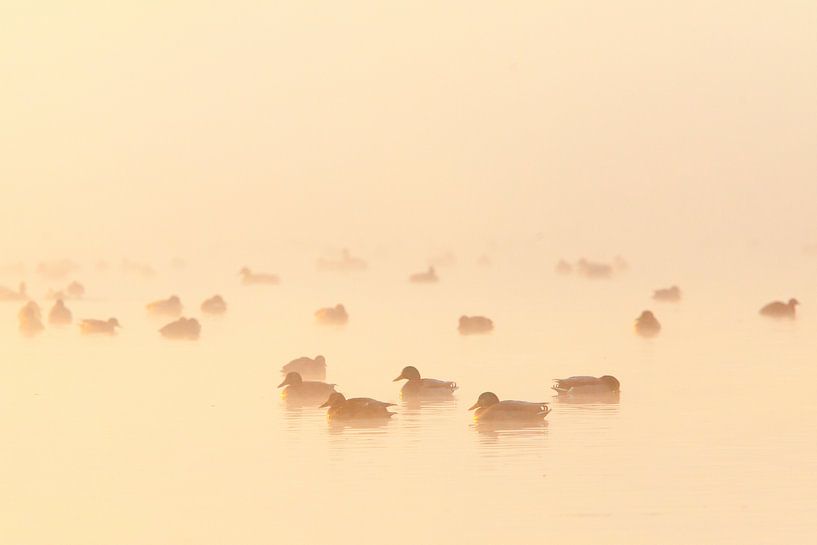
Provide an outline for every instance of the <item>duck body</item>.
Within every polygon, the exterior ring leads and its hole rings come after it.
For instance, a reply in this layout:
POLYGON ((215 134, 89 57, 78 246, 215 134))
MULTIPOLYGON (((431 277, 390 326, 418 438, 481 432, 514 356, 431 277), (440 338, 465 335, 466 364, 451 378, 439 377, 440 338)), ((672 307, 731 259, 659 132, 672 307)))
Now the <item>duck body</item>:
POLYGON ((176 340, 196 340, 200 337, 201 328, 200 323, 194 318, 188 318, 182 317, 169 323, 159 329, 160 334, 166 338, 176 340))
POLYGON ((109 318, 108 320, 90 319, 83 319, 79 324, 81 334, 86 335, 93 335, 97 334, 114 335, 116 332, 115 328, 121 327, 117 319, 115 318, 109 318))
POLYGON ((681 292, 679 286, 671 286, 670 288, 666 288, 654 290, 652 298, 657 301, 672 302, 677 302, 681 300, 681 292))
POLYGON ((205 300, 201 305, 201 311, 206 314, 215 315, 220 315, 226 313, 227 307, 225 300, 219 295, 214 295, 214 296, 205 300))
POLYGON ((364 260, 351 255, 348 249, 343 249, 339 260, 320 258, 317 262, 317 268, 321 271, 337 271, 344 272, 365 270, 368 266, 364 260))
POLYGON ((531 402, 511 400, 500 401, 496 395, 491 392, 485 392, 479 396, 477 402, 468 410, 475 410, 474 419, 481 421, 524 420, 540 420, 545 418, 550 411, 546 402, 531 402))
POLYGON ((64 302, 62 299, 58 299, 49 312, 48 319, 49 325, 67 325, 71 323, 73 318, 71 311, 66 307, 64 302))
POLYGON ((149 314, 155 316, 179 316, 182 312, 182 304, 178 296, 174 295, 169 298, 152 302, 146 305, 146 308, 149 314))
POLYGON ((353 420, 354 419, 389 419, 394 413, 388 410, 388 407, 394 406, 394 404, 375 400, 371 398, 353 398, 347 399, 341 393, 335 392, 330 395, 326 402, 321 405, 320 408, 327 408, 327 416, 331 419, 353 420))
POLYGON ((255 273, 245 266, 239 273, 242 277, 242 284, 246 286, 255 285, 276 285, 280 283, 280 278, 277 274, 261 273, 255 273))
POLYGON ((637 334, 643 337, 655 337, 661 330, 661 325, 650 310, 646 310, 635 320, 635 330, 637 334))
POLYGON ((610 278, 613 273, 613 266, 603 263, 592 262, 585 259, 580 259, 577 263, 577 269, 580 274, 588 278, 595 279, 603 279, 610 278))
POLYGON ((314 358, 304 357, 297 358, 284 365, 281 370, 282 374, 287 374, 291 372, 295 372, 305 378, 319 380, 325 379, 326 375, 326 361, 324 356, 319 355, 314 358))
POLYGON ((466 316, 464 315, 459 318, 458 330, 461 335, 486 334, 491 332, 494 328, 494 324, 489 318, 482 316, 466 316))
POLYGON ((30 301, 18 311, 18 321, 20 333, 26 336, 33 336, 43 331, 44 329, 41 318, 41 311, 39 305, 33 301, 30 301))
POLYGON ((794 319, 796 316, 796 307, 800 302, 793 298, 786 303, 779 301, 771 302, 760 309, 759 314, 763 316, 775 318, 785 318, 794 319))
POLYGON ((394 381, 407 380, 401 389, 402 396, 407 397, 446 397, 451 395, 458 387, 455 382, 428 378, 421 378, 419 371, 414 366, 407 366, 394 381))
POLYGON ((328 307, 320 309, 315 312, 316 321, 321 324, 328 325, 345 325, 348 321, 348 314, 345 308, 342 304, 338 304, 334 307, 328 307))
POLYGON ((563 379, 555 379, 552 388, 560 395, 572 394, 574 395, 589 394, 612 393, 620 391, 620 382, 614 377, 607 375, 601 377, 585 376, 575 376, 563 379))
POLYGON ((277 386, 280 388, 286 386, 282 393, 282 398, 293 400, 307 400, 312 399, 320 401, 326 401, 335 391, 335 384, 330 384, 320 381, 304 381, 299 373, 295 372, 289 372, 282 383, 277 386))
POLYGON ((24 301, 28 299, 28 296, 26 292, 26 284, 22 282, 19 285, 18 290, 13 290, 4 286, 0 286, 0 301, 24 301))
POLYGON ((434 283, 438 282, 438 278, 436 274, 435 268, 431 265, 426 272, 417 273, 410 275, 409 280, 412 283, 434 283))

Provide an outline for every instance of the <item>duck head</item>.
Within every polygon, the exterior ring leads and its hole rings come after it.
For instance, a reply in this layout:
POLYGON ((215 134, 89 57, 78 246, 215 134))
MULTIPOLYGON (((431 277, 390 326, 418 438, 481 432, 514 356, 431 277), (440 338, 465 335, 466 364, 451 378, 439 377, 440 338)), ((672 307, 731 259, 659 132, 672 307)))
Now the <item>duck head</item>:
POLYGON ((315 362, 321 365, 325 365, 325 357, 322 355, 317 355, 314 359, 315 362))
POLYGON ((113 327, 122 327, 118 321, 117 319, 112 317, 113 318, 109 318, 107 322, 113 327))
POLYGON ((788 302, 788 306, 789 306, 793 308, 798 305, 800 304, 798 300, 794 298, 791 298, 788 302))
POLYGON ((479 408, 486 408, 499 403, 499 399, 494 393, 490 392, 483 392, 479 397, 476 403, 467 410, 473 410, 479 408))
POLYGON ((405 366, 400 375, 392 381, 395 382, 401 380, 420 380, 421 378, 419 371, 415 367, 411 366, 405 366))
POLYGON ((286 376, 282 383, 278 385, 278 388, 289 385, 290 386, 296 386, 301 385, 303 381, 301 375, 296 372, 289 372, 286 376))
POLYGON ((338 392, 333 392, 329 397, 326 402, 319 406, 319 408, 333 407, 337 407, 342 405, 347 401, 344 395, 338 392))
POLYGON ((641 314, 638 319, 639 321, 644 320, 650 320, 654 319, 654 316, 652 312, 648 310, 644 310, 641 314))
POLYGON ((176 295, 172 295, 168 300, 169 303, 175 304, 179 304, 180 302, 180 298, 176 295))
POLYGON ((614 376, 605 375, 599 378, 605 385, 609 387, 611 391, 618 392, 620 389, 620 382, 614 376))
POLYGON ((251 274, 251 272, 249 268, 245 266, 239 271, 239 275, 246 276, 247 276, 251 274))

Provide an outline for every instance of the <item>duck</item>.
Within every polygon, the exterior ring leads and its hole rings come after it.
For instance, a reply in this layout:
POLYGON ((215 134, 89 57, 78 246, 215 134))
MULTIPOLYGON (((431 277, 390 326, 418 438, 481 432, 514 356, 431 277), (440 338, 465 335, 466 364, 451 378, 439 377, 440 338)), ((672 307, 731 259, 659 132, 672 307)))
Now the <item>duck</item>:
POLYGON ((438 278, 436 274, 435 268, 430 265, 426 272, 415 273, 410 275, 409 280, 412 283, 434 283, 438 282, 438 278))
POLYGON ((458 387, 455 382, 426 378, 422 378, 417 368, 413 366, 405 366, 400 375, 392 381, 407 380, 400 391, 403 396, 450 396, 458 387))
POLYGON ((378 401, 370 398, 354 398, 346 399, 342 393, 334 392, 329 397, 319 408, 328 408, 327 415, 330 419, 372 419, 389 418, 396 413, 388 411, 388 407, 394 406, 396 404, 378 401))
POLYGON ((635 322, 635 329, 636 333, 644 337, 652 337, 657 335, 661 329, 661 325, 650 310, 644 310, 635 322))
POLYGON ((481 421, 502 420, 536 420, 545 418, 550 411, 546 402, 532 402, 508 400, 500 401, 497 395, 492 392, 484 392, 479 397, 476 403, 469 408, 469 410, 476 410, 474 414, 474 418, 481 421))
POLYGON ((562 275, 570 275, 573 271, 573 267, 570 263, 563 259, 558 261, 555 267, 555 273, 562 275))
POLYGON ((786 318, 795 319, 795 307, 801 303, 796 299, 792 298, 786 303, 779 301, 774 301, 764 306, 760 309, 759 314, 767 317, 780 318, 786 318))
POLYGON ((179 316, 182 312, 182 304, 179 297, 175 295, 168 297, 170 298, 155 301, 146 305, 146 308, 149 314, 155 316, 179 316))
POLYGON ((76 281, 72 281, 66 288, 66 292, 68 296, 77 299, 82 298, 85 294, 85 287, 80 283, 76 281))
POLYGON ((303 357, 297 358, 284 365, 280 371, 284 374, 295 372, 302 376, 310 379, 323 380, 326 376, 326 362, 325 357, 319 354, 315 358, 303 357))
POLYGON ((297 372, 289 372, 278 386, 278 388, 286 386, 282 393, 282 397, 287 398, 296 398, 300 399, 309 398, 318 398, 325 401, 331 394, 335 393, 335 384, 330 384, 320 381, 304 381, 301 375, 297 372))
POLYGON ((26 292, 26 284, 21 281, 16 291, 12 289, 2 286, 0 286, 0 301, 23 301, 28 300, 28 296, 26 292))
POLYGON ((458 330, 461 335, 484 334, 490 333, 494 328, 493 321, 486 317, 482 316, 468 316, 464 315, 459 318, 458 330))
POLYGON ((200 307, 202 312, 206 314, 217 315, 224 314, 227 309, 226 301, 219 295, 214 295, 203 302, 200 307))
POLYGON ((26 336, 33 336, 43 331, 44 327, 41 320, 41 311, 39 305, 33 301, 28 301, 18 312, 19 331, 26 336))
POLYGON ((610 278, 613 272, 613 268, 611 265, 603 263, 592 262, 582 258, 577 263, 577 269, 579 273, 588 278, 598 279, 601 278, 610 278))
POLYGON ((63 299, 58 299, 49 312, 48 321, 50 325, 69 325, 72 321, 72 313, 65 305, 63 299))
POLYGON ((586 376, 574 376, 563 379, 554 379, 554 384, 552 387, 559 395, 572 394, 576 395, 587 394, 595 394, 616 393, 620 391, 620 382, 614 377, 609 375, 605 375, 600 377, 586 376))
POLYGON ((182 317, 169 323, 159 329, 160 334, 166 338, 176 340, 198 340, 201 329, 200 323, 194 318, 188 318, 182 317))
POLYGON ((117 331, 114 329, 121 326, 117 319, 112 317, 107 320, 91 319, 83 319, 79 324, 81 335, 101 334, 114 335, 117 331))
POLYGON ((279 284, 280 280, 279 276, 275 274, 261 273, 255 273, 245 266, 238 272, 242 277, 242 284, 247 286, 252 285, 275 285, 279 284))
POLYGON ((342 304, 338 304, 334 307, 330 307, 322 308, 315 312, 316 321, 321 324, 328 325, 345 325, 348 321, 348 314, 345 308, 342 304))
POLYGON ((672 287, 654 290, 652 298, 657 301, 673 302, 677 302, 681 300, 681 291, 679 287, 674 284, 672 287))
POLYGON ((367 269, 368 266, 365 260, 352 256, 349 250, 344 248, 341 252, 341 256, 339 260, 320 258, 317 262, 317 268, 321 271, 358 271, 367 269))

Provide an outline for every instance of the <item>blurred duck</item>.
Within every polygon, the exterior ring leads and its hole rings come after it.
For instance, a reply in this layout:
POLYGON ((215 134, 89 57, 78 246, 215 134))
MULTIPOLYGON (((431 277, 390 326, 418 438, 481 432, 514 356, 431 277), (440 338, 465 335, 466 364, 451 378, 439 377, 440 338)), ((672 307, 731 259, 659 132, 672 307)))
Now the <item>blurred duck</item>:
POLYGON ((536 402, 514 401, 510 400, 500 401, 498 397, 492 392, 484 392, 479 397, 477 401, 469 410, 477 409, 474 414, 474 418, 481 421, 496 420, 525 420, 542 419, 551 411, 545 402, 536 402))
POLYGON ((325 400, 335 392, 335 385, 319 381, 304 381, 299 373, 295 372, 288 372, 282 383, 278 384, 278 388, 286 386, 285 390, 282 393, 282 397, 286 398, 309 399, 325 400))
POLYGON ((301 357, 293 360, 282 367, 281 372, 287 374, 294 372, 299 374, 303 377, 311 379, 323 380, 326 376, 326 361, 323 355, 317 355, 314 359, 307 357, 301 357))
POLYGON ((395 404, 378 401, 370 398, 356 398, 346 399, 343 394, 336 392, 331 394, 327 400, 319 408, 324 408, 328 407, 327 416, 332 419, 370 419, 389 418, 395 413, 388 411, 388 407, 393 406, 395 404))
POLYGON ((613 268, 610 264, 591 262, 585 259, 580 259, 577 264, 578 273, 588 278, 598 279, 601 278, 610 278, 613 272, 613 268))
POLYGON ((570 394, 577 395, 585 395, 615 393, 620 391, 620 382, 613 376, 606 375, 601 377, 583 376, 575 376, 563 379, 554 379, 554 385, 551 387, 560 395, 570 394))
POLYGON ((260 273, 253 273, 248 267, 244 267, 238 272, 242 277, 242 285, 277 285, 280 281, 279 276, 274 274, 260 273))
POLYGON ((409 276, 409 281, 413 283, 434 283, 438 282, 438 278, 436 274, 434 266, 430 266, 426 272, 416 273, 409 276))
POLYGON ((80 282, 74 281, 67 286, 65 290, 69 297, 77 299, 82 298, 85 294, 85 288, 80 282))
POLYGON ((352 256, 348 249, 343 249, 341 253, 341 257, 337 260, 321 258, 317 260, 317 268, 321 271, 358 271, 367 269, 367 264, 365 260, 352 256))
POLYGON ((568 262, 561 258, 555 267, 555 273, 562 275, 567 275, 572 274, 573 270, 573 266, 568 262))
POLYGON ((764 316, 778 318, 786 318, 795 319, 795 307, 799 305, 799 301, 793 298, 786 303, 778 301, 772 302, 766 305, 760 309, 759 313, 764 316))
POLYGON ((658 334, 661 329, 661 325, 655 317, 652 312, 648 310, 644 310, 635 322, 635 329, 636 333, 644 337, 652 337, 658 334))
POLYGON ((492 259, 486 254, 482 254, 477 260, 477 265, 481 267, 490 267, 493 263, 492 259))
POLYGON ((455 382, 438 380, 436 379, 422 378, 418 370, 412 366, 405 366, 398 377, 393 380, 394 382, 402 380, 407 380, 401 390, 402 396, 415 396, 419 397, 426 396, 450 396, 458 387, 455 382))
POLYGON ((490 333, 494 327, 492 320, 486 317, 480 316, 466 316, 464 315, 459 318, 458 330, 461 335, 484 334, 490 333))
POLYGON ((0 286, 0 301, 24 301, 28 299, 28 296, 26 292, 26 285, 23 281, 19 285, 18 290, 13 290, 4 286, 0 286))
POLYGON ((65 305, 63 299, 58 299, 49 312, 48 321, 50 325, 69 325, 72 321, 72 313, 65 305))
POLYGON ((201 305, 201 311, 206 314, 217 315, 224 314, 227 309, 226 301, 219 295, 214 295, 214 296, 205 300, 201 305))
POLYGON ((194 318, 188 318, 182 317, 169 323, 159 329, 160 334, 166 338, 176 340, 198 340, 201 329, 200 323, 194 318))
POLYGON ((182 311, 182 304, 179 297, 173 294, 170 298, 165 299, 152 302, 146 305, 146 308, 149 314, 153 316, 179 316, 182 311))
POLYGON ((342 325, 348 323, 348 314, 345 308, 342 304, 338 304, 334 307, 322 308, 315 312, 315 316, 318 323, 326 325, 342 325))
POLYGON ((41 320, 41 313, 39 305, 33 301, 28 301, 18 312, 19 331, 26 336, 33 336, 43 331, 44 327, 41 320))
POLYGON ((79 324, 81 334, 85 335, 98 334, 114 335, 116 333, 115 328, 121 326, 116 318, 109 318, 108 320, 88 319, 82 320, 79 324))
POLYGON ((654 290, 653 296, 652 298, 657 301, 673 302, 677 302, 681 300, 681 291, 678 286, 672 286, 668 288, 654 290))

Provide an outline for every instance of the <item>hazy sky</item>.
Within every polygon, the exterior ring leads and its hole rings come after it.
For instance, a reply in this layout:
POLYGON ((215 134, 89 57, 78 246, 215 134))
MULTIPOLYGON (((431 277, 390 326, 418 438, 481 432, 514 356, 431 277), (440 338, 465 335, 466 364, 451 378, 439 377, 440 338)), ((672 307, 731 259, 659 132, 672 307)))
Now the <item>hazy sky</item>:
POLYGON ((350 246, 395 241, 427 247, 499 241, 541 233, 557 247, 600 252, 711 240, 803 243, 817 240, 817 2, 669 2, 643 1, 417 2, 37 2, 6 0, 0 6, 0 229, 0 253, 9 259, 81 253, 155 255, 246 248, 294 242, 350 246))

